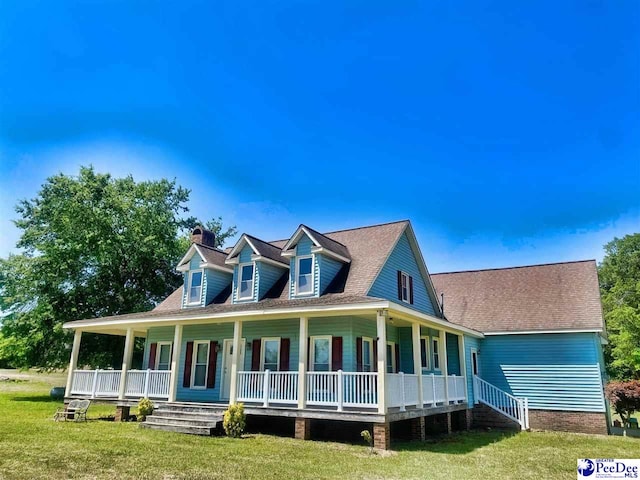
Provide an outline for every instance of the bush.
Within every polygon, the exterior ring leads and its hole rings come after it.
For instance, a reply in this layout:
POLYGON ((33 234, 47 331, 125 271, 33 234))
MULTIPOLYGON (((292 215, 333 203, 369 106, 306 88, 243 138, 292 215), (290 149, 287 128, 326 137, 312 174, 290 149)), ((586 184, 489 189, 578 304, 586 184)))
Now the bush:
POLYGON ((138 417, 140 421, 144 421, 148 415, 152 415, 154 408, 153 402, 147 398, 141 398, 138 404, 138 417))
POLYGON ((623 426, 627 425, 632 414, 636 411, 640 411, 640 380, 633 380, 631 381, 621 382, 617 381, 611 382, 606 386, 605 391, 607 398, 617 414, 621 416, 623 426))
POLYGON ((246 416, 244 412, 244 405, 241 403, 229 405, 229 408, 225 411, 223 421, 223 427, 226 434, 231 437, 236 438, 241 437, 246 425, 246 416))
POLYGON ((370 453, 373 453, 374 442, 371 434, 368 430, 365 430, 361 431, 360 435, 369 446, 370 448, 370 453))

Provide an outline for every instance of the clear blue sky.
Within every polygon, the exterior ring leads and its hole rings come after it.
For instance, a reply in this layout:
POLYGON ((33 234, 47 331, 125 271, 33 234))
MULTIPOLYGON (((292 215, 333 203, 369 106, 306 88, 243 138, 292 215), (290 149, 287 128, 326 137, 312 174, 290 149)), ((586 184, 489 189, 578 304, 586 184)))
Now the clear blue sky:
POLYGON ((11 252, 19 234, 11 222, 17 199, 33 197, 46 177, 61 171, 72 175, 85 163, 118 176, 132 173, 136 179, 173 177, 192 190, 191 212, 204 218, 221 215, 226 222, 266 240, 288 237, 300 222, 322 231, 409 218, 413 222, 431 272, 594 258, 601 259, 603 244, 615 236, 640 231, 640 4, 637 0, 560 2, 340 1, 153 2, 149 1, 42 2, 10 0, 0 3, 0 257, 11 252))

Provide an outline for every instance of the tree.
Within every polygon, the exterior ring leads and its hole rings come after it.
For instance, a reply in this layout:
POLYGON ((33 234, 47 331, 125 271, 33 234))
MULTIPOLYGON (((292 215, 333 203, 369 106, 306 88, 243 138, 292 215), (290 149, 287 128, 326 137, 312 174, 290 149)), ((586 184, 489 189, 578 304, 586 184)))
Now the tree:
POLYGON ((621 418, 623 426, 627 424, 632 414, 636 411, 640 411, 640 381, 636 381, 620 382, 619 381, 611 382, 605 387, 605 393, 610 403, 613 407, 615 411, 621 418))
MULTIPOLYGON (((182 218, 188 211, 189 191, 168 180, 135 182, 131 176, 116 179, 107 174, 96 173, 92 167, 82 167, 77 177, 59 174, 47 179, 36 198, 19 202, 16 208, 20 218, 14 222, 22 231, 18 246, 23 252, 0 260, 0 310, 4 315, 0 332, 0 357, 15 367, 32 367, 55 368, 65 366, 69 358, 71 334, 61 328, 66 321, 122 314, 149 310, 181 284, 183 278, 173 269, 185 251, 184 241, 188 229, 201 222, 192 217, 182 218)), ((80 362, 102 367, 119 365, 122 358, 123 342, 121 337, 84 334, 80 362)), ((224 230, 220 218, 206 224, 218 229, 219 242, 235 234, 235 227, 224 230)))
POLYGON ((605 246, 605 256, 599 267, 599 276, 603 308, 609 340, 609 344, 605 349, 609 373, 613 378, 622 379, 640 378, 640 232, 620 238, 615 238, 605 246))

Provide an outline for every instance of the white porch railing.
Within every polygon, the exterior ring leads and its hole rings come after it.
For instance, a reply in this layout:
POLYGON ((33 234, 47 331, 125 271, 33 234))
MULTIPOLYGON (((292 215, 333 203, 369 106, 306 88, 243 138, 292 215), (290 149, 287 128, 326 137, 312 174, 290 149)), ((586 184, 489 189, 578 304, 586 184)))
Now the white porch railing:
MULTIPOLYGON (((71 394, 89 396, 93 398, 100 397, 118 397, 122 370, 97 370, 74 370, 73 375, 71 394)), ((169 393, 170 371, 149 370, 143 371, 132 370, 127 372, 125 396, 140 398, 144 397, 167 398, 169 393)))
POLYGON ((522 430, 529 429, 529 424, 528 399, 516 397, 502 390, 474 375, 473 379, 474 383, 474 394, 476 402, 483 403, 519 424, 522 430))
MULTIPOLYGON (((438 404, 448 404, 452 402, 459 403, 466 401, 465 382, 465 376, 450 375, 446 377, 447 387, 445 390, 445 377, 441 375, 428 374, 430 375, 422 375, 422 386, 423 406, 435 406, 438 404)), ((418 375, 398 373, 400 374, 388 374, 388 407, 399 407, 402 411, 408 406, 418 406, 419 401, 418 394, 418 375)))

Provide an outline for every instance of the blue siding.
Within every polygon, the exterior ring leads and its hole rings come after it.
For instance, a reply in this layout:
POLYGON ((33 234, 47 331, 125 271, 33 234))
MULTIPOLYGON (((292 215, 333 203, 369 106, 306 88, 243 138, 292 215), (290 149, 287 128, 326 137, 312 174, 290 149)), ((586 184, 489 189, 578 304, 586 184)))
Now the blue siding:
MULTIPOLYGON (((475 401, 473 387, 473 370, 472 365, 471 350, 475 349, 478 353, 480 349, 480 339, 464 335, 465 357, 465 366, 467 378, 467 390, 469 398, 467 403, 470 405, 474 405, 475 401)), ((480 357, 477 363, 481 363, 480 357)), ((479 372, 481 377, 483 375, 479 372)))
MULTIPOLYGON (((296 248, 296 257, 292 257, 290 261, 290 271, 289 294, 289 298, 296 298, 295 292, 296 270, 297 256, 311 255, 311 249, 314 245, 312 241, 304 234, 298 242, 296 248)), ((312 294, 300 295, 304 298, 311 297, 319 297, 319 266, 318 255, 313 254, 314 289, 312 294)))
POLYGON ((203 275, 202 283, 201 296, 200 302, 196 304, 188 304, 188 290, 190 272, 194 270, 200 270, 200 264, 203 260, 197 252, 195 252, 189 263, 189 271, 185 272, 183 276, 184 277, 183 290, 182 303, 182 307, 185 308, 198 307, 203 306, 203 302, 205 301, 206 285, 207 280, 205 275, 203 275))
POLYGON ((413 308, 427 314, 435 315, 435 310, 427 291, 425 280, 422 276, 418 267, 418 263, 411 247, 406 232, 401 237, 398 242, 374 283, 367 294, 371 296, 383 298, 396 302, 402 302, 398 298, 398 288, 397 271, 400 270, 408 274, 413 277, 414 299, 414 305, 402 303, 407 307, 413 308))
MULTIPOLYGON (((238 300, 239 270, 239 265, 235 265, 234 268, 232 291, 232 303, 243 303, 256 302, 258 297, 258 284, 256 271, 258 267, 254 266, 253 279, 253 297, 249 299, 238 300)), ((240 264, 252 262, 251 257, 254 253, 249 245, 245 244, 238 256, 240 264)))
POLYGON ((205 306, 212 302, 215 297, 231 284, 233 278, 232 274, 209 269, 205 269, 205 280, 206 284, 205 301, 205 306))
POLYGON ((458 341, 458 336, 450 333, 446 333, 446 341, 447 363, 447 371, 449 375, 461 375, 460 362, 459 348, 458 341))
POLYGON ((175 330, 174 325, 169 327, 153 327, 148 329, 147 336, 145 342, 144 354, 143 359, 142 368, 145 369, 149 368, 149 346, 151 343, 164 342, 173 342, 175 330))
POLYGON ((265 295, 281 277, 285 272, 286 268, 282 268, 260 261, 256 261, 256 280, 258 284, 258 299, 262 299, 265 295))
POLYGON ((602 388, 600 344, 595 341, 596 334, 588 333, 568 333, 562 334, 511 335, 487 336, 480 344, 480 374, 483 379, 506 391, 520 397, 528 397, 531 409, 593 411, 605 411, 602 388))
POLYGON ((331 258, 321 254, 317 254, 315 257, 318 264, 319 280, 319 290, 321 296, 339 271, 343 265, 342 263, 331 258))
POLYGON ((400 347, 400 371, 406 373, 414 374, 413 355, 412 330, 410 327, 398 328, 398 340, 400 347))

